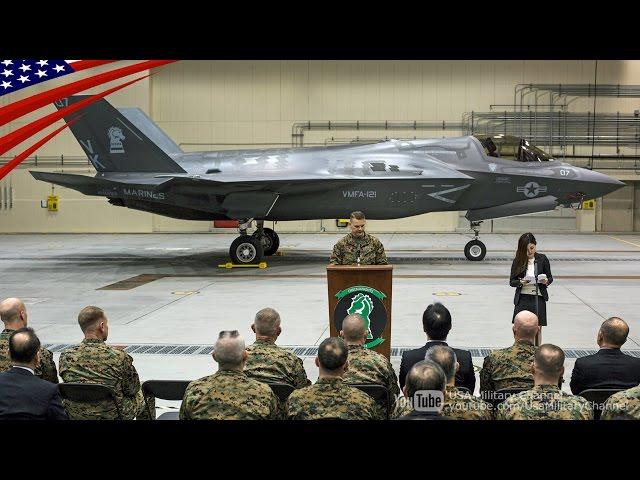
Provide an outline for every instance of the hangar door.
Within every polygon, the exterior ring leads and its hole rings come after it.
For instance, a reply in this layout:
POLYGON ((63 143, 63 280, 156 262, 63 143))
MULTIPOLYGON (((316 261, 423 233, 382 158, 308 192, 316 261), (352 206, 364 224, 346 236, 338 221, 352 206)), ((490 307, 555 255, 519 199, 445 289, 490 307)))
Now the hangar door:
POLYGON ((634 227, 634 198, 635 194, 634 189, 635 185, 634 182, 629 182, 626 186, 603 197, 602 202, 602 231, 615 232, 622 232, 633 231, 634 227))

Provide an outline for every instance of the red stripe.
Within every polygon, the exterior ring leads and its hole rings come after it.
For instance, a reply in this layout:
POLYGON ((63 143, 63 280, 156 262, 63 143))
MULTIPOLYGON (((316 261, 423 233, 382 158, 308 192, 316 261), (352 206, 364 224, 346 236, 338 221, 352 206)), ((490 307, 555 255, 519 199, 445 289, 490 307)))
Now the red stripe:
POLYGON ((85 69, 92 68, 103 65, 109 63, 113 63, 115 60, 82 60, 69 64, 74 71, 80 71, 85 69))
POLYGON ((75 104, 52 113, 44 117, 24 126, 0 139, 0 155, 56 121, 112 93, 149 76, 149 75, 135 79, 118 86, 114 87, 103 92, 82 100, 75 104))
POLYGON ((16 167, 25 159, 56 135, 68 126, 76 121, 81 117, 77 117, 68 122, 63 125, 52 132, 21 153, 8 163, 0 168, 0 180, 5 177, 8 173, 16 167))
POLYGON ((29 97, 0 108, 0 126, 44 106, 52 103, 56 100, 104 83, 124 77, 145 70, 161 66, 170 63, 175 62, 175 60, 153 60, 139 63, 111 71, 103 73, 49 90, 29 97))

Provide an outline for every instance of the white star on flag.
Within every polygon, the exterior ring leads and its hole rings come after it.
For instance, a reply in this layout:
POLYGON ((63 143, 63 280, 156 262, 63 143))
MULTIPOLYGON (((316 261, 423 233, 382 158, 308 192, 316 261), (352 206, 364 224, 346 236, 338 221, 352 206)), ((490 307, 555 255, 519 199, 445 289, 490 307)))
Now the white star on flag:
POLYGON ((24 64, 23 64, 19 67, 17 67, 23 71, 23 74, 26 71, 31 70, 31 66, 24 64))
POLYGON ((57 65, 53 68, 55 69, 57 73, 59 73, 64 70, 64 66, 60 65, 57 65))
POLYGON ((26 83, 24 82, 29 81, 29 77, 27 76, 21 75, 23 76, 21 76, 17 79, 23 83, 26 83))
POLYGON ((12 70, 5 69, 2 73, 5 77, 5 78, 11 75, 14 75, 12 71, 12 70))
POLYGON ((34 74, 36 75, 40 78, 44 77, 42 76, 47 76, 46 72, 41 70, 39 70, 34 74))
POLYGON ((14 63, 10 60, 2 60, 4 61, 0 62, 1 63, 6 66, 8 66, 14 63))
POLYGON ((48 61, 46 60, 38 60, 40 61, 36 62, 40 67, 42 67, 46 65, 48 65, 48 61))
POLYGON ((11 87, 11 82, 3 81, 1 85, 4 89, 11 87))

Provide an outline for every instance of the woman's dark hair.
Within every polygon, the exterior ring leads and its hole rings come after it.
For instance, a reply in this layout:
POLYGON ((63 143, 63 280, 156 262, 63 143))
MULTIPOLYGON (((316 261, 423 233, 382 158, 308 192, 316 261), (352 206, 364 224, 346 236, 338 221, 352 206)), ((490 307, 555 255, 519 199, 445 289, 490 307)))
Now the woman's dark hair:
POLYGON ((528 244, 532 243, 537 245, 536 239, 533 234, 528 232, 521 235, 519 239, 515 259, 516 268, 518 273, 522 272, 526 272, 528 260, 527 251, 528 244))

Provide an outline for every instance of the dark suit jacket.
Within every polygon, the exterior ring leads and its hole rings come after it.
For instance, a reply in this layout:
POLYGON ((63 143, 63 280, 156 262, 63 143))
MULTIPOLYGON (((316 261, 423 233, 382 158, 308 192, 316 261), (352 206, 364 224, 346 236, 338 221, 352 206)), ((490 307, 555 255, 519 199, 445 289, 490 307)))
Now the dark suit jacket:
POLYGON ((26 370, 14 367, 9 370, 0 374, 0 420, 67 420, 68 416, 62 404, 58 389, 58 385, 41 379, 26 370))
POLYGON ((615 388, 626 389, 640 385, 640 359, 623 353, 620 349, 601 349, 595 354, 583 357, 577 359, 571 376, 570 387, 573 394, 578 394, 586 389, 597 388, 615 388))
MULTIPOLYGON (((475 386, 475 375, 473 367, 471 355, 469 351, 454 348, 455 353, 460 367, 456 374, 455 385, 459 387, 466 387, 473 393, 475 386)), ((405 352, 403 353, 401 361, 399 379, 401 389, 404 387, 406 376, 414 364, 425 359, 426 352, 431 346, 438 345, 447 345, 446 341, 428 341, 423 347, 405 352)))
MULTIPOLYGON (((535 252, 535 273, 536 279, 538 274, 542 273, 546 274, 548 281, 548 285, 539 284, 539 291, 546 302, 549 298, 547 288, 553 281, 553 277, 551 273, 549 260, 545 255, 535 252)), ((520 280, 526 276, 526 271, 517 271, 515 262, 515 258, 512 263, 510 279, 510 285, 517 288, 514 297, 514 305, 518 304, 522 288, 520 280)))

